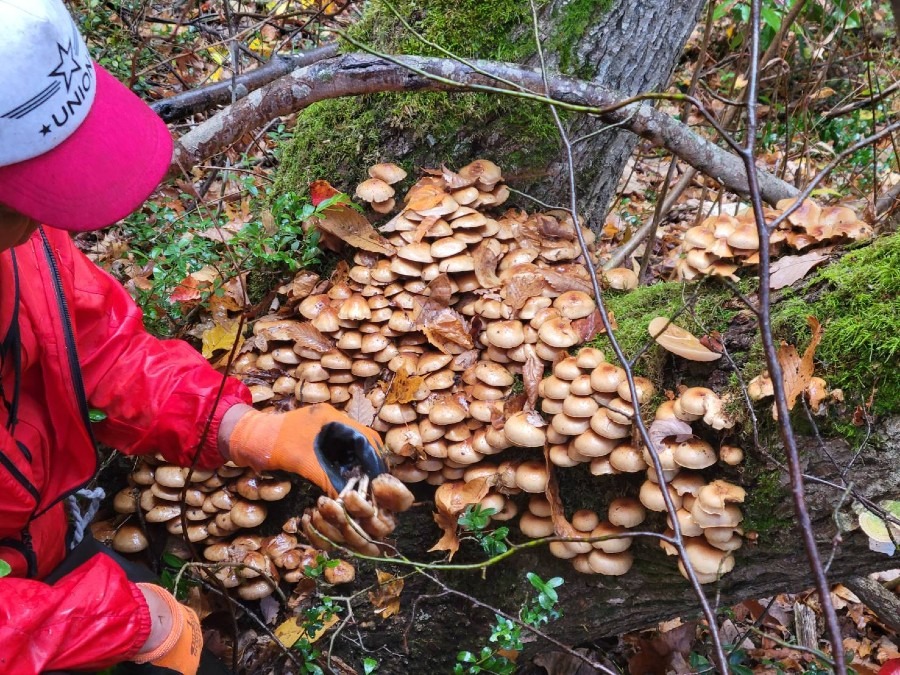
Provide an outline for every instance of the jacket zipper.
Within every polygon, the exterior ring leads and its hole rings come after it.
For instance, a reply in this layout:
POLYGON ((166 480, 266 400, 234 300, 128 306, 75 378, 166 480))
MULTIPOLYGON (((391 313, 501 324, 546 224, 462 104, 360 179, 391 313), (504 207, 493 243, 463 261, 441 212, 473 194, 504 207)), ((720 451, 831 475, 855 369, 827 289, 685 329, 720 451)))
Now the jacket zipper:
POLYGON ((12 462, 5 454, 0 453, 0 462, 13 477, 19 483, 34 497, 36 505, 40 500, 40 495, 37 489, 18 468, 12 462))
POLYGON ((32 517, 38 517, 60 502, 88 485, 92 479, 99 462, 96 442, 93 434, 80 366, 78 359, 69 310, 62 286, 62 281, 55 258, 52 253, 51 247, 43 228, 39 229, 42 240, 45 257, 49 266, 58 308, 61 314, 62 328, 66 344, 67 358, 76 398, 83 421, 94 451, 95 461, 95 470, 87 480, 60 495, 32 517))

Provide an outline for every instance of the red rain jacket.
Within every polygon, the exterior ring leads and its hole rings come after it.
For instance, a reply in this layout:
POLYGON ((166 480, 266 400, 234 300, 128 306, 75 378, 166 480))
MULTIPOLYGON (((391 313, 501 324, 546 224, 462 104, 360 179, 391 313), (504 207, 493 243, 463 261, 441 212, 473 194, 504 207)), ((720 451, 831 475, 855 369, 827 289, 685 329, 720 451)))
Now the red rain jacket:
MULTIPOLYGON (((8 429, 9 407, 0 403, 0 558, 11 564, 13 575, 0 579, 0 672, 21 675, 56 669, 99 669, 132 657, 147 639, 151 621, 142 594, 106 556, 97 556, 51 586, 41 582, 65 557, 68 528, 63 499, 89 481, 99 467, 74 390, 60 308, 40 232, 36 232, 26 243, 0 255, 0 341, 17 323, 20 335, 21 371, 16 424, 12 435, 8 429), (18 319, 14 321, 16 286, 19 298, 18 319)), ((160 341, 145 332, 138 309, 121 285, 79 253, 66 233, 48 228, 46 232, 64 291, 89 406, 107 413, 107 419, 92 426, 97 439, 128 454, 161 452, 170 462, 190 464, 223 378, 193 349, 182 341, 160 341)), ((198 460, 198 467, 211 467, 222 463, 216 441, 221 416, 232 405, 250 400, 246 388, 234 379, 227 380, 198 460)), ((0 380, 4 400, 11 403, 15 386, 14 354, 7 344, 0 380)))

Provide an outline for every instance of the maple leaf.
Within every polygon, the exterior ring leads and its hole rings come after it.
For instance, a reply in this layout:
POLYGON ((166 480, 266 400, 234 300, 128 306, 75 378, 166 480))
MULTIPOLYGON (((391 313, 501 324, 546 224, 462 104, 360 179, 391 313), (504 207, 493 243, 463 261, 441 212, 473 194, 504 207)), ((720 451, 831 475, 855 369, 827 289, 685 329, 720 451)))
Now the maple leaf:
POLYGON ((406 404, 416 399, 417 392, 423 387, 425 378, 422 376, 414 376, 410 375, 405 366, 399 369, 391 380, 386 391, 384 405, 393 404, 406 404))
POLYGON ((457 532, 459 515, 467 506, 480 502, 487 494, 490 489, 497 481, 497 474, 486 475, 465 483, 460 481, 444 483, 435 491, 435 504, 438 510, 433 515, 434 520, 443 532, 440 540, 428 551, 448 551, 448 559, 452 559, 459 547, 459 540, 457 532))
POLYGON ((450 355, 456 355, 474 348, 474 341, 464 317, 454 310, 448 307, 441 307, 434 303, 426 303, 422 308, 417 317, 417 328, 423 332, 429 343, 443 353, 450 355))
POLYGON ((540 296, 544 288, 545 283, 543 276, 535 272, 517 274, 507 281, 502 290, 506 303, 516 310, 521 309, 530 298, 540 296))
POLYGON ((813 375, 814 369, 814 355, 823 334, 823 330, 819 321, 814 316, 808 316, 807 322, 812 332, 812 338, 801 359, 795 347, 782 342, 777 354, 778 360, 783 372, 783 380, 788 409, 793 409, 797 399, 808 386, 813 375))
POLYGON ((429 551, 448 551, 448 559, 452 560, 453 555, 458 551, 460 543, 457 532, 458 521, 457 516, 436 512, 432 515, 434 520, 443 533, 441 537, 436 544, 429 549, 429 551))

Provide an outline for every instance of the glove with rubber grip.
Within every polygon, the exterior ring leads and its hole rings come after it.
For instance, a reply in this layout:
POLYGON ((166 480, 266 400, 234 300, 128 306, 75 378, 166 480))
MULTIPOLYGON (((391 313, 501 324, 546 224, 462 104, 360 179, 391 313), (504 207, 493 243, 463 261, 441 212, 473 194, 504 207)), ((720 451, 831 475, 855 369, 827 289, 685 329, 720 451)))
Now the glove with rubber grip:
POLYGON ((199 665, 203 643, 203 638, 200 623, 196 613, 191 609, 181 604, 163 588, 154 584, 138 583, 137 585, 142 591, 154 593, 169 610, 172 620, 171 630, 159 646, 151 651, 135 657, 131 660, 138 664, 149 663, 156 666, 168 668, 184 675, 196 675, 199 665))
POLYGON ((358 466, 371 477, 387 472, 381 439, 377 432, 353 420, 327 403, 319 403, 284 413, 264 413, 251 409, 237 421, 228 443, 231 460, 239 466, 251 466, 255 471, 283 470, 299 474, 317 485, 331 497, 335 497, 344 487, 351 469, 358 466))

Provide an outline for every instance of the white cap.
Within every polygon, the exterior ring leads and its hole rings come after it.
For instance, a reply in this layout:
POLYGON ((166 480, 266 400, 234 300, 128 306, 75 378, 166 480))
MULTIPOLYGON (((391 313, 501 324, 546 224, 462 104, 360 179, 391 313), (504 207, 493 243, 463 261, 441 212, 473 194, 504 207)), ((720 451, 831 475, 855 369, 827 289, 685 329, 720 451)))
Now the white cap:
POLYGON ((0 0, 0 91, 0 168, 42 155, 59 145, 75 132, 88 115, 95 97, 97 77, 87 48, 67 10, 60 0, 0 0))

